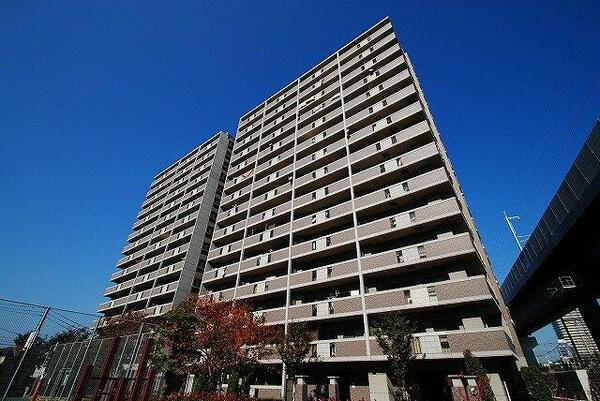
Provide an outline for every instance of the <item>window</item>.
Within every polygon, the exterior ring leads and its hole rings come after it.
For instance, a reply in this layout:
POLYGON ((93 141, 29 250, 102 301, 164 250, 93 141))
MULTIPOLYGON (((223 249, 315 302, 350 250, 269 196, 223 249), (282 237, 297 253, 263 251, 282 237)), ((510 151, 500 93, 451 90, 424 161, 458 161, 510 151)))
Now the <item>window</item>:
POLYGON ((448 340, 447 335, 440 335, 439 337, 440 341, 441 349, 442 347, 442 352, 447 353, 451 352, 450 346, 448 340))
POLYGON ((437 295, 435 289, 435 287, 429 287, 427 288, 428 292, 429 299, 431 302, 435 302, 438 300, 437 295))
POLYGON ((405 290, 403 291, 404 299, 406 304, 412 304, 412 300, 410 290, 405 290))
POLYGON ((414 211, 410 211, 412 212, 409 212, 409 218, 411 222, 415 222, 416 220, 416 213, 414 211))

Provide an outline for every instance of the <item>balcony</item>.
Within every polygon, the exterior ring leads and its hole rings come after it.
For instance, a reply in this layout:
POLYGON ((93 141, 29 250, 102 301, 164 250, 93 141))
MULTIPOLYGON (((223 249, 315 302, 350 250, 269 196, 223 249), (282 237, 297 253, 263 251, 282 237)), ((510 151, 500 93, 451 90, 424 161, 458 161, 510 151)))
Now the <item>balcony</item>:
POLYGON ((363 86, 363 91, 355 97, 345 103, 345 110, 347 115, 352 114, 376 98, 380 99, 390 93, 390 88, 395 87, 405 86, 408 81, 411 77, 408 70, 405 70, 390 77, 371 88, 368 86, 363 86))
POLYGON ((385 22, 384 24, 366 36, 356 43, 352 43, 340 51, 340 61, 345 64, 347 64, 349 58, 356 55, 360 51, 364 50, 365 47, 378 41, 383 36, 389 32, 387 31, 392 31, 392 27, 389 22, 385 22))
POLYGON ((293 158, 294 150, 290 149, 283 153, 278 155, 259 165, 256 169, 257 179, 259 175, 267 174, 273 172, 284 165, 284 161, 292 162, 293 158))
POLYGON ((338 80, 338 73, 337 68, 326 74, 317 80, 313 81, 313 83, 307 86, 300 90, 299 97, 300 101, 304 101, 306 97, 311 96, 318 92, 322 90, 333 80, 338 80))
POLYGON ((285 315, 286 309, 285 307, 280 307, 274 308, 254 312, 256 316, 264 319, 265 324, 272 324, 283 323, 285 319, 285 315))
POLYGON ((452 216, 459 216, 461 212, 456 198, 450 198, 440 201, 435 201, 421 207, 392 216, 380 219, 358 226, 357 231, 360 239, 374 238, 383 240, 391 238, 391 233, 400 233, 419 226, 421 230, 430 223, 446 219, 452 216))
POLYGON ((342 75, 342 83, 345 84, 352 83, 357 79, 370 73, 385 65, 391 59, 395 57, 398 58, 402 56, 402 52, 398 43, 395 44, 378 54, 376 58, 359 63, 353 65, 354 69, 346 71, 347 75, 342 75))
POLYGON ((358 274, 358 264, 357 260, 351 260, 333 264, 328 266, 321 267, 314 269, 296 272, 290 275, 290 287, 294 288, 341 279, 348 277, 354 276, 358 274))
POLYGON ((266 224, 270 221, 289 213, 291 209, 291 200, 286 202, 278 205, 270 209, 250 216, 247 223, 249 228, 255 225, 262 223, 266 224))
POLYGON ((355 199, 355 206, 357 210, 371 208, 381 203, 388 202, 397 201, 401 199, 408 201, 412 198, 414 194, 449 182, 448 177, 444 168, 442 167, 437 169, 406 180, 400 183, 359 197, 355 199))
POLYGON ((242 239, 233 243, 211 250, 208 255, 208 259, 212 262, 216 262, 233 261, 237 258, 239 261, 239 252, 242 247, 242 239))
POLYGON ((259 153, 258 164, 262 163, 274 157, 278 154, 282 153, 286 150, 293 147, 294 140, 294 136, 290 130, 290 134, 285 137, 267 144, 262 148, 259 153))
POLYGON ((289 250, 287 247, 285 248, 268 253, 266 253, 243 260, 240 264, 240 271, 244 272, 252 270, 255 271, 259 269, 262 270, 267 267, 274 267, 283 263, 287 263, 289 258, 289 250))
POLYGON ((313 358, 318 358, 319 361, 331 362, 352 361, 364 361, 367 354, 366 341, 366 337, 357 337, 359 338, 347 339, 336 339, 315 341, 311 342, 311 347, 308 355, 313 358))
POLYGON ((291 224, 287 223, 276 227, 269 228, 264 231, 250 236, 245 239, 244 246, 247 249, 252 247, 256 245, 261 245, 266 246, 274 240, 290 235, 290 225, 291 224))
POLYGON ((414 268, 416 264, 426 266, 443 259, 450 259, 475 252, 469 233, 464 233, 447 238, 438 239, 372 255, 362 256, 362 267, 364 274, 385 270, 393 268, 406 267, 414 268))
POLYGON ((358 187, 364 186, 368 186, 372 187, 378 183, 386 182, 385 178, 392 176, 398 179, 401 177, 398 173, 409 168, 418 168, 419 165, 423 165, 431 159, 438 157, 439 163, 437 164, 442 164, 438 149, 434 141, 396 157, 389 158, 379 164, 358 172, 353 175, 353 184, 358 187))
POLYGON ((356 95, 356 92, 372 86, 375 81, 380 81, 394 70, 399 68, 405 64, 405 58, 401 54, 399 57, 391 60, 385 64, 381 64, 378 68, 373 70, 361 80, 358 81, 344 88, 343 93, 344 98, 350 97, 356 95))
POLYGON ((238 286, 236 292, 236 299, 252 297, 258 296, 264 294, 268 294, 280 291, 285 291, 287 286, 287 274, 286 276, 276 277, 267 279, 259 282, 242 285, 238 286))
POLYGON ((336 57, 331 57, 331 60, 325 61, 315 68, 302 76, 300 79, 300 87, 303 89, 307 87, 312 85, 314 80, 320 80, 325 73, 329 73, 329 70, 333 68, 337 68, 337 61, 336 57))
POLYGON ((230 225, 239 221, 243 219, 246 215, 247 210, 250 202, 245 202, 239 205, 234 205, 230 208, 218 214, 217 220, 218 226, 225 226, 230 225))
MULTIPOLYGON (((318 185, 316 181, 326 176, 332 175, 341 171, 347 174, 347 159, 344 155, 340 154, 341 157, 333 162, 326 165, 318 168, 307 174, 300 176, 296 181, 295 188, 300 189, 304 186, 309 184, 318 185)), ((322 183, 319 185, 323 185, 322 183)))
POLYGON ((352 164, 360 165, 367 164, 367 161, 374 158, 378 159, 387 154, 393 154, 426 133, 430 133, 430 129, 427 121, 422 121, 405 129, 404 129, 382 139, 375 143, 369 145, 350 154, 350 159, 352 164))
POLYGON ((317 255, 326 251, 331 252, 332 249, 351 244, 354 246, 355 235, 354 237, 354 227, 346 230, 335 233, 309 241, 296 245, 292 246, 292 251, 291 253, 293 258, 299 258, 304 256, 317 257, 317 255))
POLYGON ((349 191, 350 187, 348 177, 318 189, 310 193, 301 196, 295 199, 294 206, 298 210, 303 209, 318 210, 326 206, 333 198, 338 198, 343 202, 343 192, 349 191))
POLYGON ((288 175, 292 173, 293 169, 293 165, 289 165, 280 170, 278 170, 262 178, 254 183, 254 189, 253 193, 255 196, 262 194, 270 189, 271 189, 284 183, 289 178, 288 175))
POLYGON ((293 221, 293 232, 299 232, 308 229, 314 230, 316 227, 323 228, 330 228, 339 222, 339 219, 345 217, 350 218, 352 213, 352 204, 350 200, 341 204, 332 207, 298 219, 293 221))
POLYGON ((306 151, 313 152, 320 147, 330 143, 333 141, 333 137, 337 134, 343 132, 344 127, 343 125, 343 121, 340 122, 320 132, 316 133, 312 137, 308 138, 298 144, 297 149, 298 156, 302 155, 303 158, 306 154, 306 151))
POLYGON ((298 129, 297 136, 302 141, 316 133, 324 130, 332 126, 339 121, 342 115, 342 111, 341 107, 338 107, 323 116, 318 120, 311 123, 303 127, 298 129))
MULTIPOLYGON (((390 110, 394 108, 398 108, 405 104, 409 99, 417 94, 416 87, 412 84, 367 107, 365 102, 365 109, 347 117, 346 121, 349 131, 355 131, 357 126, 368 124, 370 120, 384 114, 390 114, 390 110)), ((371 124, 370 128, 373 131, 378 127, 371 124)), ((389 123, 393 122, 393 117, 389 123)))
POLYGON ((342 152, 339 151, 346 148, 346 141, 344 137, 331 144, 326 146, 321 147, 313 153, 304 157, 296 162, 296 170, 301 170, 306 167, 312 165, 310 164, 324 163, 328 161, 332 161, 338 158, 342 152))
MULTIPOLYGON (((488 329, 463 331, 450 331, 431 333, 418 333, 414 334, 413 350, 417 359, 432 359, 463 358, 463 353, 465 349, 470 349, 475 356, 514 356, 514 345, 503 328, 486 328, 488 329)), ((386 358, 374 337, 371 337, 370 342, 371 353, 376 360, 378 355, 382 360, 386 358)))
POLYGON ((362 315, 362 303, 361 298, 358 294, 343 298, 336 298, 329 300, 314 302, 304 304, 289 306, 288 319, 295 321, 302 321, 324 319, 335 317, 362 315))
POLYGON ((288 182, 278 187, 258 196, 251 199, 250 203, 250 207, 253 213, 265 210, 279 203, 286 197, 291 198, 291 191, 293 184, 290 180, 288 182))
POLYGON ((491 292, 484 276, 474 276, 464 279, 447 281, 388 290, 374 292, 365 294, 365 303, 367 310, 371 312, 375 311, 379 312, 420 308, 432 308, 441 305, 453 304, 477 301, 485 299, 492 299, 491 292))
POLYGON ((231 264, 217 268, 212 269, 204 272, 203 277, 203 284, 211 284, 220 280, 231 277, 236 276, 238 271, 239 263, 240 262, 236 262, 231 264))
POLYGON ((273 128, 265 130, 262 134, 262 140, 261 145, 267 144, 271 141, 275 140, 275 139, 289 134, 293 134, 296 126, 296 121, 295 120, 291 120, 282 126, 278 127, 274 129, 273 128))

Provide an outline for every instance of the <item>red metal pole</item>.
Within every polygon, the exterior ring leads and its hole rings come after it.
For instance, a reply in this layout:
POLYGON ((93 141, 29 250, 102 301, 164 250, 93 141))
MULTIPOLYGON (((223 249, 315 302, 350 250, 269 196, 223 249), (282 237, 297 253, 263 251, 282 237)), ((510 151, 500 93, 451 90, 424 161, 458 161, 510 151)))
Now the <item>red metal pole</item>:
POLYGON ((141 394, 140 401, 148 401, 150 397, 152 392, 152 388, 155 380, 156 374, 155 370, 149 370, 148 375, 141 394))
POLYGON ((31 401, 36 401, 43 382, 43 378, 38 378, 35 383, 31 398, 31 401))
POLYGON ((83 398, 93 367, 92 365, 87 365, 82 368, 82 372, 79 379, 75 393, 73 397, 72 401, 81 401, 83 398))
POLYGON ((116 401, 124 401, 124 396, 126 387, 127 379, 123 378, 117 378, 116 381, 113 400, 116 401))
POLYGON ((129 401, 137 401, 139 392, 142 387, 142 383, 146 372, 146 368, 153 345, 153 340, 154 339, 150 338, 145 339, 141 349, 138 365, 135 377, 129 398, 129 401))
POLYGON ((92 401, 100 401, 100 396, 107 382, 110 371, 111 366, 117 351, 120 340, 120 337, 117 336, 112 339, 108 356, 105 360, 103 364, 99 381, 97 385, 93 394, 92 401))

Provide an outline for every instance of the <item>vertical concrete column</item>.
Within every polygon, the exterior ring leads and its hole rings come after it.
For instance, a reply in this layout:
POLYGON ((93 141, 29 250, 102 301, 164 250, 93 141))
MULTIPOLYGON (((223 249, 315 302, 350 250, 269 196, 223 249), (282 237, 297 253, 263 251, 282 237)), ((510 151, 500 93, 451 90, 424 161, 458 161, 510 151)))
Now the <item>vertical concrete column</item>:
POLYGON ((327 376, 328 381, 329 381, 328 389, 329 399, 334 398, 338 401, 340 399, 339 382, 340 377, 338 376, 327 376))
POLYGON ((387 373, 368 373, 369 392, 370 400, 373 401, 394 401, 394 397, 390 390, 391 386, 389 385, 389 381, 387 373))
POLYGON ((294 385, 294 393, 293 400, 296 401, 305 401, 307 398, 307 387, 306 380, 308 376, 300 375, 296 375, 296 382, 294 385))

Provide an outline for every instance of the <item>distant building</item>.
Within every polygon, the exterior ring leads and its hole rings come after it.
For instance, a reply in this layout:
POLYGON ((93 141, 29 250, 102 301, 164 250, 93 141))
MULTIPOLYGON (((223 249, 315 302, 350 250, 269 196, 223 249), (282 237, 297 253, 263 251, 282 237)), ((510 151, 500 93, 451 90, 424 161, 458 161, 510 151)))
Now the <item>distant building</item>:
POLYGON ((556 320, 551 324, 559 340, 559 350, 562 357, 585 357, 598 352, 598 348, 588 328, 583 319, 579 310, 576 309, 564 315, 561 319, 556 320))
POLYGON ((118 271, 111 276, 112 285, 106 289, 104 295, 111 300, 100 305, 98 311, 110 318, 128 311, 140 311, 151 317, 164 313, 199 289, 200 282, 209 248, 232 147, 233 140, 227 133, 219 132, 154 177, 123 251, 123 257, 117 261, 118 271))

